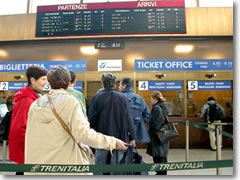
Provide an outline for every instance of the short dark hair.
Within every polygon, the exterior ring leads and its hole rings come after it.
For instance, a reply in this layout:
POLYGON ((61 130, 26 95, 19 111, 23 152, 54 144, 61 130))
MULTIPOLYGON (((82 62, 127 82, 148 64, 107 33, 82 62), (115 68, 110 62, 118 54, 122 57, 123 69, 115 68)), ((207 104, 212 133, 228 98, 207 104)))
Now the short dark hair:
POLYGON ((36 80, 38 80, 40 77, 45 76, 46 76, 48 72, 47 71, 45 68, 39 66, 33 65, 31 65, 26 71, 27 81, 28 79, 28 85, 31 85, 31 80, 29 79, 34 78, 36 80))
POLYGON ((101 81, 103 84, 104 88, 115 88, 116 82, 116 76, 112 75, 114 74, 108 73, 104 73, 103 75, 102 73, 101 81))
POLYGON ((71 81, 70 81, 72 85, 75 80, 76 78, 75 72, 71 71, 69 71, 71 76, 71 81))
POLYGON ((70 73, 66 67, 62 66, 57 66, 53 68, 48 72, 47 76, 48 82, 49 82, 52 89, 59 89, 64 88, 62 89, 67 89, 70 81, 71 80, 71 76, 70 73))
POLYGON ((126 85, 126 89, 127 88, 133 87, 133 81, 129 78, 124 78, 119 82, 123 85, 126 85))
POLYGON ((208 101, 216 101, 216 99, 212 96, 208 98, 208 101))

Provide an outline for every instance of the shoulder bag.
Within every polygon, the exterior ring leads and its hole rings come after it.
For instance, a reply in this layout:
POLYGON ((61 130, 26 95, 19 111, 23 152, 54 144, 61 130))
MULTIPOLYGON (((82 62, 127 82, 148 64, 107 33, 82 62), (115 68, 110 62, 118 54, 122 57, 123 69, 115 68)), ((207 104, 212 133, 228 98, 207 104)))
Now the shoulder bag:
POLYGON ((68 127, 56 111, 56 110, 52 101, 52 99, 50 95, 48 95, 48 99, 50 106, 51 109, 53 113, 60 123, 61 125, 64 129, 71 137, 75 143, 77 143, 78 146, 80 150, 80 151, 84 152, 81 154, 83 154, 83 158, 88 160, 89 164, 95 164, 94 159, 94 153, 93 155, 92 151, 89 146, 86 146, 82 147, 80 143, 72 134, 69 128, 68 127))
POLYGON ((167 122, 167 123, 162 125, 160 129, 156 132, 158 138, 162 144, 166 143, 173 139, 177 137, 179 137, 178 131, 177 130, 175 126, 172 122, 167 122))

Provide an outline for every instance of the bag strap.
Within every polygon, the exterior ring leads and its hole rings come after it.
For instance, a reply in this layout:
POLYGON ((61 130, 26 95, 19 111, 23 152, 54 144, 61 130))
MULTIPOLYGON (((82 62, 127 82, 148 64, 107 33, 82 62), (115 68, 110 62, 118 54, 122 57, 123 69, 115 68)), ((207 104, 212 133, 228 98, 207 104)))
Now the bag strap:
POLYGON ((79 101, 82 106, 83 109, 85 113, 84 115, 87 120, 87 114, 85 106, 80 97, 79 100, 79 101))
POLYGON ((75 142, 77 143, 82 150, 86 152, 86 150, 81 146, 79 142, 72 134, 69 128, 68 127, 56 111, 56 110, 52 101, 52 99, 50 95, 48 95, 48 99, 50 106, 51 109, 53 113, 60 123, 61 125, 64 129, 71 137, 74 141, 75 142))

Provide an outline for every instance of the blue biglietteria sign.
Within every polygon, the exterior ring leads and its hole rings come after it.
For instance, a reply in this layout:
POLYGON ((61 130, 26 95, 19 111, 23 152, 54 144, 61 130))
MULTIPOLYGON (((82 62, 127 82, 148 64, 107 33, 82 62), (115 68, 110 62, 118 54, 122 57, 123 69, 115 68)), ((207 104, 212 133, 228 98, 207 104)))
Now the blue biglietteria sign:
POLYGON ((138 84, 139 90, 182 90, 182 81, 139 81, 139 86, 138 84))
POLYGON ((69 70, 71 70, 75 72, 85 72, 86 70, 86 61, 36 61, 32 62, 14 62, 4 63, 0 63, 0 72, 25 72, 27 68, 31 66, 31 65, 35 65, 46 68, 48 70, 49 70, 54 67, 61 65, 66 67, 69 70))
POLYGON ((182 59, 178 59, 158 60, 160 59, 152 60, 146 59, 144 60, 135 60, 135 71, 195 71, 214 70, 233 70, 233 63, 232 59, 185 59, 187 60, 182 59))

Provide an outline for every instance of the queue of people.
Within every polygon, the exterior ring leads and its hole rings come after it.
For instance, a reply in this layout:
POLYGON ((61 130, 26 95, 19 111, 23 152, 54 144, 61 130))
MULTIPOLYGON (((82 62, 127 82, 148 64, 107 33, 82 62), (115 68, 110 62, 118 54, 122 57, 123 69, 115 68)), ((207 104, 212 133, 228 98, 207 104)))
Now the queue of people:
MULTIPOLYGON (((102 74, 101 79, 102 88, 97 92, 91 101, 87 113, 85 99, 82 93, 74 89, 74 84, 77 82, 75 73, 62 66, 53 67, 48 73, 44 68, 33 65, 27 69, 26 74, 28 81, 28 85, 15 94, 14 99, 15 103, 13 107, 9 139, 9 156, 10 160, 20 164, 90 164, 78 146, 95 148, 95 164, 117 164, 121 162, 129 145, 136 147, 136 143, 147 143, 147 154, 153 157, 153 163, 166 163, 169 149, 169 142, 162 144, 156 137, 156 131, 164 124, 168 122, 168 106, 161 92, 155 90, 151 96, 152 111, 149 112, 148 106, 141 96, 134 93, 132 80, 129 78, 122 78, 119 85, 119 92, 115 91, 116 83, 116 76, 110 73, 106 73, 102 74), (49 98, 51 98, 57 114, 61 117, 68 128, 71 131, 72 137, 65 130, 52 111, 49 98), (49 93, 42 96, 41 93, 48 82, 51 88, 49 93), (149 130, 145 129, 148 122, 149 130)), ((201 117, 206 117, 207 105, 202 109, 201 117)), ((155 175, 166 175, 168 171, 157 171, 155 175)), ((23 174, 20 171, 16 174, 23 174)), ((103 173, 96 173, 97 176, 103 173)))

